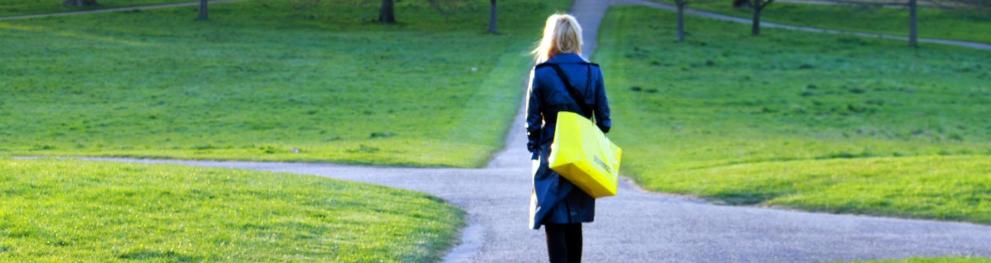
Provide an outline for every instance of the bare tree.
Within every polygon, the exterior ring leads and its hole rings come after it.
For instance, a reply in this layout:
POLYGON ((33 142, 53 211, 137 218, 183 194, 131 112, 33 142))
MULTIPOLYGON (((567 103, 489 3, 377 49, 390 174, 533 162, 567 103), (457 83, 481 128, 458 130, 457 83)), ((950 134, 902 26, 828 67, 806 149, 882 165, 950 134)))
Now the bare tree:
POLYGON ((203 21, 208 20, 208 0, 200 0, 198 21, 199 20, 203 21))
POLYGON ((95 0, 64 0, 62 5, 71 6, 92 6, 97 5, 97 1, 95 0))
POLYGON ((677 42, 683 42, 685 37, 684 22, 684 9, 687 4, 688 0, 674 0, 677 8, 677 42))
POLYGON ((379 13, 378 22, 388 24, 392 24, 396 23, 394 8, 395 2, 394 0, 383 0, 379 13))
POLYGON ((758 36, 760 33, 760 19, 761 11, 775 0, 752 0, 751 7, 752 11, 753 9, 752 26, 752 36, 758 36))
POLYGON ((490 0, 490 12, 488 28, 488 32, 493 34, 497 33, 497 0, 490 0))
POLYGON ((908 6, 909 12, 909 46, 914 47, 918 47, 917 36, 917 0, 909 0, 908 6))

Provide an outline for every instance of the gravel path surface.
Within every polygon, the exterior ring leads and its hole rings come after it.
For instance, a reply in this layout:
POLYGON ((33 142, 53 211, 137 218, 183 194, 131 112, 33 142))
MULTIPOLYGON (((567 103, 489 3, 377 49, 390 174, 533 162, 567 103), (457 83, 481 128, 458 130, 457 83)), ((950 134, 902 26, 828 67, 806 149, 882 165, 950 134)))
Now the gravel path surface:
MULTIPOLYGON (((585 261, 590 262, 817 262, 821 261, 955 255, 991 256, 991 227, 975 224, 828 214, 763 208, 713 205, 687 197, 645 192, 627 182, 622 182, 618 196, 598 200, 597 222, 585 225, 585 261)), ((376 184, 430 193, 460 207, 468 213, 468 226, 463 230, 461 243, 445 257, 445 262, 546 262, 543 232, 527 229, 527 207, 531 181, 529 155, 525 152, 522 122, 517 121, 507 139, 507 148, 497 154, 488 167, 475 169, 365 167, 333 164, 154 160, 99 158, 91 159, 148 163, 175 163, 189 165, 287 172, 376 184)), ((595 49, 599 21, 610 3, 602 0, 576 0, 573 12, 583 24, 588 52, 595 49)))

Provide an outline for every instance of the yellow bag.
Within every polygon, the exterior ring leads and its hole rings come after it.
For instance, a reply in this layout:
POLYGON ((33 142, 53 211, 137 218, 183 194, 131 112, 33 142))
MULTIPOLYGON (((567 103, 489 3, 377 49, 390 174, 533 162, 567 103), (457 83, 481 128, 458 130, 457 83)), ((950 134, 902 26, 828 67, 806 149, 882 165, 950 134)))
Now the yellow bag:
POLYGON ((549 161, 550 168, 563 176, 591 196, 596 198, 617 195, 619 169, 622 150, 608 139, 591 120, 572 112, 561 111, 558 114, 554 140, 551 146, 549 161))

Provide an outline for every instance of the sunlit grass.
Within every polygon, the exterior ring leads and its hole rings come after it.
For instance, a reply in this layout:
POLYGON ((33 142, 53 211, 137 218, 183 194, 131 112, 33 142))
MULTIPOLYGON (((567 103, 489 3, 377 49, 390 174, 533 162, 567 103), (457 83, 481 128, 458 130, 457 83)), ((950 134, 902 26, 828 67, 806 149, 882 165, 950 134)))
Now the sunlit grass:
POLYGON ((613 137, 624 150, 624 172, 649 189, 694 195, 734 204, 776 205, 831 212, 889 215, 991 223, 991 143, 991 126, 986 120, 991 114, 991 75, 984 68, 991 66, 991 52, 931 46, 917 51, 894 42, 786 31, 770 31, 763 37, 750 37, 745 25, 689 17, 696 33, 684 44, 674 42, 673 14, 665 11, 624 7, 612 10, 605 21, 598 61, 603 64, 615 116, 613 137))
POLYGON ((733 204, 755 204, 778 205, 826 212, 870 214, 951 220, 966 220, 991 224, 991 158, 984 156, 924 156, 920 157, 893 157, 769 162, 742 164, 680 171, 643 179, 647 185, 663 185, 664 190, 714 198, 733 204))
POLYGON ((250 262, 277 261, 370 262, 389 261, 415 262, 436 261, 453 242, 463 217, 459 210, 432 197, 412 192, 309 176, 210 168, 193 168, 170 165, 148 165, 56 160, 0 160, 0 261, 19 262, 54 262, 75 261, 98 262, 138 260, 177 262, 201 261, 250 262))
POLYGON ((0 67, 3 77, 0 94, 0 152, 22 155, 100 155, 212 159, 319 161, 397 165, 449 166, 482 166, 501 145, 507 128, 518 107, 529 60, 525 53, 538 35, 542 19, 552 11, 567 8, 568 1, 513 1, 500 4, 502 15, 499 35, 486 34, 487 2, 446 2, 436 9, 423 1, 404 1, 397 7, 398 25, 374 24, 378 4, 367 1, 279 1, 251 1, 213 6, 210 22, 194 22, 196 8, 185 8, 0 22, 0 57, 6 58, 0 67))

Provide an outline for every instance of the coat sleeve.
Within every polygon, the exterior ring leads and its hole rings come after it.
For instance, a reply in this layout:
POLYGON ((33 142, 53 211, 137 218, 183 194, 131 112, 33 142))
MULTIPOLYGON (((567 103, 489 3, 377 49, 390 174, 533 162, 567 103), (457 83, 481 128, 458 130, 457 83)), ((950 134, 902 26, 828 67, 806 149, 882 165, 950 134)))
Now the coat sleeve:
POLYGON ((536 159, 538 155, 539 143, 542 121, 541 108, 537 86, 537 82, 535 78, 535 69, 531 71, 526 100, 525 127, 528 139, 527 144, 528 151, 531 152, 531 159, 536 159))
POLYGON ((596 67, 598 77, 595 84, 595 102, 594 115, 596 124, 604 133, 608 133, 611 128, 612 124, 610 116, 610 107, 609 107, 604 85, 604 78, 600 68, 596 67))

